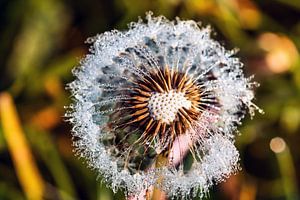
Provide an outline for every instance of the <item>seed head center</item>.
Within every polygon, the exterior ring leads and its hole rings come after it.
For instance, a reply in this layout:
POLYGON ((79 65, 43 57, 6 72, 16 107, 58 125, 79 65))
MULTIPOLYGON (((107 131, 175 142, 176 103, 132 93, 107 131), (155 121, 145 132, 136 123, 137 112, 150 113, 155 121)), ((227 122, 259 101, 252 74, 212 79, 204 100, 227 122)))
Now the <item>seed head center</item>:
POLYGON ((192 104, 192 102, 185 97, 185 93, 181 92, 178 92, 174 90, 171 90, 171 91, 163 93, 153 93, 150 98, 148 102, 148 108, 150 112, 152 118, 156 120, 160 120, 164 123, 169 124, 175 120, 178 110, 182 108, 190 109, 192 104))

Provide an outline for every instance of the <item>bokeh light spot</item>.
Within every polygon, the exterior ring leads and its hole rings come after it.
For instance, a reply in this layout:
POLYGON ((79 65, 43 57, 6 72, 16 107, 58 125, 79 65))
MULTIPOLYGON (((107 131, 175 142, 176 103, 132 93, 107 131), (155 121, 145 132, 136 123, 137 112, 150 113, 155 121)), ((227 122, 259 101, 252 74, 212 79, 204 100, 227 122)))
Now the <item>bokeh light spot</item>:
POLYGON ((280 137, 273 137, 275 138, 271 139, 270 144, 270 148, 273 152, 278 153, 280 153, 284 151, 286 147, 286 144, 284 140, 280 137))

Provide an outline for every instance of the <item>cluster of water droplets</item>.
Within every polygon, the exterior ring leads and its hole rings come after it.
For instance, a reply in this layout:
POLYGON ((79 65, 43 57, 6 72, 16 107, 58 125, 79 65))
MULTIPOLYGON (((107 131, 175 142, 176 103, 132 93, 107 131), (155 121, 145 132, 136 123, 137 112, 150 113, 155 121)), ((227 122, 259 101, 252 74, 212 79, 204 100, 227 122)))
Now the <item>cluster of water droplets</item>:
MULTIPOLYGON (((195 21, 184 21, 180 20, 170 21, 163 17, 153 17, 150 12, 147 16, 147 23, 140 20, 135 23, 131 23, 128 30, 123 32, 115 30, 101 34, 88 40, 92 43, 90 52, 73 72, 77 79, 69 85, 74 101, 66 115, 73 125, 74 146, 78 155, 88 160, 89 166, 96 170, 115 191, 121 187, 129 194, 137 194, 153 185, 163 188, 170 196, 177 195, 188 197, 205 194, 210 186, 217 182, 222 181, 238 169, 239 156, 234 144, 234 131, 248 110, 252 114, 257 107, 251 102, 254 96, 252 90, 254 83, 249 79, 244 77, 242 70, 243 65, 238 58, 234 57, 235 51, 228 51, 217 42, 211 38, 211 29, 207 27, 200 27, 195 21), (110 115, 117 112, 125 112, 127 108, 124 102, 132 97, 125 92, 133 89, 131 84, 132 80, 148 77, 151 71, 164 66, 168 66, 173 70, 180 72, 186 72, 191 79, 195 80, 202 92, 201 105, 203 109, 202 114, 189 133, 199 159, 194 161, 187 172, 180 168, 170 168, 166 167, 133 173, 124 167, 124 162, 121 158, 122 152, 116 152, 116 149, 111 150, 103 143, 113 136, 110 131, 106 128, 108 123, 115 123, 110 120, 110 115), (162 172, 164 176, 163 181, 157 186, 158 173, 162 172)), ((160 109, 155 109, 155 105, 163 106, 153 101, 151 109, 157 113, 153 115, 164 115, 160 109)), ((186 106, 188 102, 184 102, 177 108, 186 106)), ((182 96, 175 96, 184 101, 182 96)), ((164 95, 162 99, 168 99, 164 95)))

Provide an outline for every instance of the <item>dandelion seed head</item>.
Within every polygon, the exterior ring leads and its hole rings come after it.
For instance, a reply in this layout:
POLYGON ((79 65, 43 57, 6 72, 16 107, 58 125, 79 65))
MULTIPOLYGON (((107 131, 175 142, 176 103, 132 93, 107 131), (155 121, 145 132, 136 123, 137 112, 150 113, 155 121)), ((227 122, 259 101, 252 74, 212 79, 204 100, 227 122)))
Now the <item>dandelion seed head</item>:
POLYGON ((141 20, 131 23, 127 31, 119 31, 115 30, 101 34, 87 41, 92 44, 89 54, 81 61, 80 66, 73 70, 76 79, 68 85, 72 93, 73 102, 66 114, 73 125, 73 139, 77 154, 86 159, 88 164, 99 173, 114 191, 123 188, 128 195, 136 194, 152 186, 161 188, 170 196, 179 195, 183 197, 204 196, 212 185, 224 180, 238 170, 239 155, 234 145, 234 133, 248 111, 252 115, 258 108, 252 101, 254 97, 253 88, 256 84, 251 82, 251 78, 245 78, 242 71, 243 64, 235 56, 236 50, 228 51, 210 36, 212 30, 208 27, 200 27, 197 22, 184 20, 169 21, 164 16, 154 17, 148 12, 145 22, 141 20), (164 164, 157 167, 157 161, 160 156, 164 156, 164 164))

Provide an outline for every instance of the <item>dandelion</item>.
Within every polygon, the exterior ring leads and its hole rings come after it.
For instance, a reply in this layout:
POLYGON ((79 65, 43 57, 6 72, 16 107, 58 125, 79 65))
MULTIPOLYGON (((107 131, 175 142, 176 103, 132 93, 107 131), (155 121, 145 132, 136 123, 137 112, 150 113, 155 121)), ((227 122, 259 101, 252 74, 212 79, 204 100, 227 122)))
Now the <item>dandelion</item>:
POLYGON ((234 137, 237 126, 248 111, 253 115, 255 110, 259 110, 252 102, 254 97, 252 89, 257 85, 249 78, 245 78, 242 71, 243 64, 234 56, 235 50, 228 51, 217 42, 210 37, 211 31, 209 27, 202 27, 194 21, 185 21, 178 19, 171 21, 162 16, 154 17, 149 12, 145 23, 141 18, 138 22, 129 24, 129 30, 122 32, 115 30, 101 34, 88 40, 93 44, 89 54, 81 61, 81 65, 74 70, 76 80, 69 84, 74 100, 67 114, 73 126, 73 135, 74 145, 79 155, 87 159, 89 166, 96 170, 111 187, 115 191, 121 188, 129 195, 137 197, 143 191, 149 191, 154 187, 163 191, 170 197, 178 195, 183 198, 190 198, 197 195, 203 196, 207 193, 210 186, 224 180, 238 170, 239 154, 234 145, 234 137))

